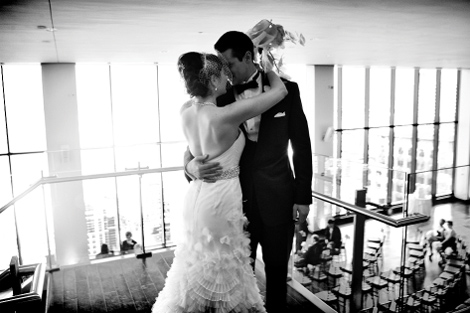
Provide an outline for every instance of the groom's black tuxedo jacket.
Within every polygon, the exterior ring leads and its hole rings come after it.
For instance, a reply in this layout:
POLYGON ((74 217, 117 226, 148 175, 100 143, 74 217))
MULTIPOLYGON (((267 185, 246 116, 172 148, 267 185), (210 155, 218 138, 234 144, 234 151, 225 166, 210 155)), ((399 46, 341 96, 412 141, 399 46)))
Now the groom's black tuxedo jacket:
MULTIPOLYGON (((285 84, 289 94, 280 102, 261 115, 257 144, 247 139, 240 163, 240 179, 243 195, 244 212, 249 220, 252 215, 252 203, 256 199, 259 209, 260 216, 264 224, 273 226, 292 221, 292 210, 293 204, 312 204, 311 186, 312 180, 312 152, 307 121, 303 111, 298 87, 296 83, 284 80, 285 84), (290 140, 293 152, 293 170, 288 157, 288 146, 290 140)), ((235 96, 233 90, 228 90, 226 94, 221 96, 217 100, 217 106, 223 106, 235 102, 235 96)), ((263 87, 269 84, 267 76, 262 74, 263 87)), ((240 126, 246 136, 245 126, 240 126)))

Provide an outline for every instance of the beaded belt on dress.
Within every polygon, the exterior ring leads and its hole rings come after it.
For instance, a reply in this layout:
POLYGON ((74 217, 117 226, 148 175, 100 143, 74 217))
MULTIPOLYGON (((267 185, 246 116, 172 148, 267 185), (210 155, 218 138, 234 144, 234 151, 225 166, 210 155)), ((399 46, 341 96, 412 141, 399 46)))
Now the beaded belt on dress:
POLYGON ((216 180, 221 180, 234 178, 239 176, 240 169, 238 165, 237 167, 231 168, 222 172, 221 174, 213 178, 216 180))

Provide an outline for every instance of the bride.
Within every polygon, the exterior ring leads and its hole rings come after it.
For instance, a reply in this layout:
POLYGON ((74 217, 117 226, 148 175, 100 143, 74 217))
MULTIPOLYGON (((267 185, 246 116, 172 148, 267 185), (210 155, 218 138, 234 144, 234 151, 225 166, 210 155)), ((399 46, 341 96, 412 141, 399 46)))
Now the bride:
POLYGON ((242 195, 238 177, 239 171, 238 163, 245 144, 245 138, 239 127, 246 119, 259 115, 283 99, 287 94, 287 90, 278 76, 273 72, 267 73, 271 89, 255 97, 238 101, 221 108, 216 106, 216 98, 225 93, 230 71, 216 55, 191 52, 179 56, 178 67, 191 99, 183 105, 180 112, 185 136, 187 140, 191 154, 195 156, 209 155, 209 160, 219 163, 222 169, 215 183, 207 183, 200 180, 191 181, 183 206, 182 239, 175 251, 175 257, 166 279, 165 286, 158 296, 152 310, 153 313, 176 312, 215 312, 219 313, 240 312, 265 312, 262 301, 250 261, 249 240, 243 229, 247 221, 242 212, 242 195))

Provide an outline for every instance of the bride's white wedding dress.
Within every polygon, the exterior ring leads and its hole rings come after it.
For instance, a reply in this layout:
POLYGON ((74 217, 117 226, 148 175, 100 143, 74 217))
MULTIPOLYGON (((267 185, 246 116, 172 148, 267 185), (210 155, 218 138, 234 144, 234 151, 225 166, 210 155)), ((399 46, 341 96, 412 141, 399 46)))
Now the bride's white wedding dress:
POLYGON ((152 310, 153 313, 178 312, 192 313, 201 312, 222 313, 235 312, 265 312, 262 301, 250 261, 249 239, 243 228, 247 221, 242 212, 242 198, 241 189, 238 177, 239 169, 238 165, 245 143, 245 136, 241 133, 230 148, 212 161, 220 163, 223 168, 223 172, 215 183, 205 183, 199 180, 191 182, 185 201, 183 209, 182 238, 175 251, 175 256, 163 289, 159 294, 152 310))

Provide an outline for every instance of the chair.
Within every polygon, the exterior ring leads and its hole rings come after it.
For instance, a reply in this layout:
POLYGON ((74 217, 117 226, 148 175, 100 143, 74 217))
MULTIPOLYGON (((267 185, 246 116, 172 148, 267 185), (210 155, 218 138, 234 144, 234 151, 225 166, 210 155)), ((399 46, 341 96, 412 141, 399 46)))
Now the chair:
POLYGON ((444 286, 432 285, 436 287, 436 288, 433 293, 436 297, 437 299, 436 306, 438 310, 438 312, 445 311, 446 311, 447 301, 446 301, 448 297, 449 288, 448 286, 444 286))
MULTIPOLYGON (((344 278, 340 278, 338 285, 334 287, 332 291, 337 297, 344 310, 346 310, 346 305, 347 301, 350 301, 352 297, 351 282, 350 280, 344 278)), ((373 287, 364 281, 362 283, 362 290, 361 307, 366 302, 368 295, 373 305, 374 302, 372 292, 373 294, 373 287)))
POLYGON ((404 296, 401 301, 403 301, 404 305, 406 310, 410 312, 417 312, 420 310, 421 306, 421 302, 420 298, 421 292, 418 296, 418 293, 412 293, 414 294, 404 296))
POLYGON ((368 296, 369 297, 371 301, 371 304, 374 305, 373 288, 370 284, 365 281, 363 281, 362 284, 362 293, 361 306, 364 306, 364 302, 365 304, 368 296))
MULTIPOLYGON (((380 294, 383 289, 388 287, 388 281, 384 279, 379 276, 373 276, 375 277, 370 277, 366 279, 366 282, 372 287, 372 291, 373 301, 375 298, 374 305, 381 303, 380 298, 380 294)), ((389 300, 387 294, 387 301, 389 300)))
POLYGON ((408 250, 411 251, 425 252, 424 246, 420 244, 419 241, 408 241, 406 242, 408 250))
POLYGON ((379 258, 379 252, 366 252, 364 255, 363 260, 369 263, 368 268, 372 276, 378 275, 380 271, 378 262, 379 258))
POLYGON ((404 306, 400 305, 397 301, 393 300, 378 305, 378 307, 381 312, 385 312, 396 313, 405 311, 404 306))
MULTIPOLYGON (((350 304, 350 301, 352 297, 352 292, 349 281, 348 281, 344 279, 340 279, 340 284, 334 288, 333 288, 332 292, 335 294, 338 299, 339 306, 342 306, 343 310, 343 312, 347 312, 346 309, 346 304, 348 300, 350 304)), ((339 307, 338 308, 338 312, 340 312, 339 307)))
POLYGON ((380 277, 388 282, 387 288, 388 296, 389 294, 388 299, 390 299, 390 292, 391 294, 392 292, 392 297, 391 299, 394 300, 397 298, 396 285, 400 285, 400 280, 401 282, 400 276, 395 273, 391 270, 387 270, 389 271, 381 272, 380 277))
POLYGON ((311 285, 312 281, 311 280, 306 274, 307 269, 306 268, 298 268, 294 267, 293 276, 292 278, 299 282, 301 284, 306 287, 311 285))
POLYGON ((384 233, 384 229, 381 229, 381 234, 379 237, 375 238, 371 238, 367 239, 366 253, 364 254, 366 254, 370 253, 367 250, 372 250, 372 254, 382 261, 383 264, 383 247, 386 237, 384 233))
POLYGON ((433 312, 433 311, 438 309, 437 301, 437 297, 434 293, 437 288, 437 287, 432 285, 430 289, 425 289, 418 291, 415 295, 419 300, 421 304, 421 311, 428 312, 433 312))
POLYGON ((316 282, 319 290, 326 289, 328 289, 328 278, 322 268, 321 264, 317 265, 308 265, 309 271, 308 276, 311 280, 312 282, 311 287, 313 292, 314 285, 313 282, 316 282), (324 286, 324 288, 322 288, 322 283, 324 286))
POLYGON ((314 294, 314 295, 331 307, 334 306, 335 310, 338 311, 339 309, 338 299, 334 294, 333 292, 329 291, 323 291, 319 292, 314 294))
POLYGON ((335 265, 333 262, 329 267, 327 271, 326 270, 326 275, 327 275, 329 279, 328 281, 328 286, 333 287, 337 286, 337 280, 343 276, 343 273, 340 267, 335 265), (329 282, 332 281, 331 284, 329 282))
POLYGON ((416 280, 413 271, 407 268, 396 267, 393 271, 396 274, 402 278, 403 278, 404 282, 404 293, 406 294, 410 293, 410 282, 415 292, 416 288, 416 280))

